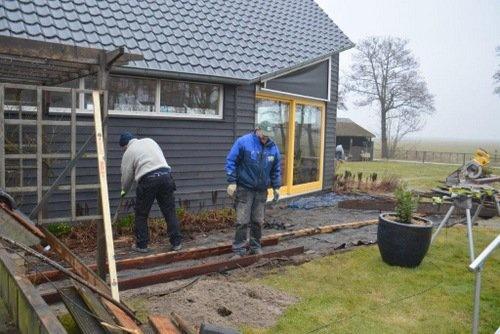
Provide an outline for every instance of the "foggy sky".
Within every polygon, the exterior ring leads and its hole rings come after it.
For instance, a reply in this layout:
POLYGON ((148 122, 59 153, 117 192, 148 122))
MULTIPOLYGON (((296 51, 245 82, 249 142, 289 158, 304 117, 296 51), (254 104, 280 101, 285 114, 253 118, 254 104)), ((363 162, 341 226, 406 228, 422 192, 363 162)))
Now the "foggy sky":
MULTIPOLYGON (((373 35, 388 35, 410 39, 409 46, 413 51, 421 66, 421 72, 427 82, 430 92, 435 95, 436 112, 428 118, 425 129, 412 136, 418 138, 431 138, 500 140, 500 96, 493 94, 494 85, 492 77, 500 62, 500 57, 496 57, 495 47, 500 45, 500 0, 377 0, 316 0, 334 21, 355 43, 362 38, 373 35)), ((348 103, 349 111, 339 112, 339 117, 348 117, 378 134, 380 133, 379 121, 375 112, 368 112, 348 103)), ((350 62, 352 49, 340 55, 341 71, 346 71, 350 62)))

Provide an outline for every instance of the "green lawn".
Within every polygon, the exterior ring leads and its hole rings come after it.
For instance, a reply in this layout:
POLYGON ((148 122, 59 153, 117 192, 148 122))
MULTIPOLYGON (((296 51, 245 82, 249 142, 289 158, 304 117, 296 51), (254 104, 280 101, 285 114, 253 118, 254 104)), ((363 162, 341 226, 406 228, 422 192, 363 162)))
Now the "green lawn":
MULTIPOLYGON (((401 177, 403 181, 407 182, 410 189, 429 190, 435 186, 439 185, 439 181, 444 181, 447 176, 460 166, 454 165, 428 164, 405 162, 382 161, 352 162, 339 163, 337 174, 342 173, 346 170, 350 171, 355 175, 360 172, 367 176, 371 173, 375 172, 379 175, 379 179, 384 176, 395 175, 401 177)), ((500 169, 495 168, 493 173, 500 174, 500 169)))
MULTIPOLYGON (((257 283, 264 284, 300 297, 300 301, 288 309, 272 329, 244 329, 244 333, 288 333, 306 333, 328 323, 328 327, 314 333, 466 333, 470 331, 474 274, 467 270, 468 261, 466 231, 464 227, 455 227, 442 232, 436 244, 432 246, 422 264, 417 269, 406 269, 388 266, 381 261, 377 246, 364 247, 348 252, 323 258, 258 279, 257 283), (408 296, 417 294, 411 298, 401 300, 408 296)), ((500 325, 500 250, 488 260, 483 276, 482 283, 480 333, 493 333, 500 325)), ((481 227, 474 230, 477 251, 482 250, 500 231, 499 229, 481 227)))

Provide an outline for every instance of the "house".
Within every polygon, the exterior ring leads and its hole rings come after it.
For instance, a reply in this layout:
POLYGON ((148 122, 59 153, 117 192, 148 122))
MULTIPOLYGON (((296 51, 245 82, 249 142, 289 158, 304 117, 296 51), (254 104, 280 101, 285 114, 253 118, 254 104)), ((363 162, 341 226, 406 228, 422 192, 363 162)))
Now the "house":
POLYGON ((348 118, 341 118, 337 118, 336 131, 336 143, 342 145, 344 149, 346 157, 350 160, 356 161, 367 160, 373 160, 373 143, 372 139, 376 136, 348 118))
MULTIPOLYGON (((334 170, 336 102, 337 102, 339 53, 354 46, 348 38, 313 0, 175 0, 128 1, 122 0, 33 0, 4 1, 0 6, 0 37, 10 37, 90 48, 113 50, 123 46, 128 53, 142 55, 143 59, 113 66, 105 88, 108 93, 107 108, 109 113, 107 154, 109 187, 112 206, 117 206, 120 190, 120 175, 121 149, 118 145, 119 135, 125 131, 154 138, 163 149, 175 177, 179 203, 190 208, 205 208, 227 204, 226 195, 225 157, 235 139, 253 130, 256 124, 264 121, 271 122, 275 132, 275 140, 283 156, 283 180, 282 195, 289 196, 331 188, 334 170)), ((67 118, 71 105, 70 99, 54 94, 44 97, 50 115, 67 118)), ((15 90, 5 91, 5 106, 34 103, 31 94, 15 90)), ((65 87, 96 89, 97 76, 87 73, 78 78, 60 84, 65 87)), ((79 204, 87 211, 97 210, 96 191, 82 189, 77 195, 79 204)), ((76 107, 79 120, 88 118, 93 106, 91 96, 81 92, 76 107)), ((52 212, 68 210, 67 195, 60 194, 55 197, 52 212)), ((80 177, 95 180, 97 176, 92 164, 87 163, 90 171, 80 177)), ((56 142, 65 138, 55 132, 56 142)), ((32 205, 31 200, 24 200, 24 205, 32 205)), ((0 66, 9 66, 4 61, 0 66)))

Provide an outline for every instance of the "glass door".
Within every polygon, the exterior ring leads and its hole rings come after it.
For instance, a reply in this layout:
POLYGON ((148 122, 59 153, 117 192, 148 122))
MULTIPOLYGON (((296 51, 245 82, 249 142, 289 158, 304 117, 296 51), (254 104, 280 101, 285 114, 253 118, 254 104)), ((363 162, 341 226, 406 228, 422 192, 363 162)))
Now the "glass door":
POLYGON ((265 122, 270 123, 273 129, 274 133, 273 141, 275 142, 279 149, 281 156, 281 165, 283 188, 287 187, 287 182, 289 173, 287 165, 289 154, 288 155, 289 130, 290 102, 282 100, 257 98, 256 101, 256 124, 261 124, 265 122))
POLYGON ((322 189, 324 138, 324 103, 292 98, 288 99, 265 94, 259 94, 256 99, 256 124, 267 123, 272 126, 274 133, 273 139, 281 153, 282 186, 281 191, 283 195, 298 194, 322 189))
POLYGON ((299 102, 295 103, 294 120, 294 133, 293 182, 292 193, 298 193, 321 188, 322 183, 323 139, 322 127, 323 121, 323 105, 299 102))

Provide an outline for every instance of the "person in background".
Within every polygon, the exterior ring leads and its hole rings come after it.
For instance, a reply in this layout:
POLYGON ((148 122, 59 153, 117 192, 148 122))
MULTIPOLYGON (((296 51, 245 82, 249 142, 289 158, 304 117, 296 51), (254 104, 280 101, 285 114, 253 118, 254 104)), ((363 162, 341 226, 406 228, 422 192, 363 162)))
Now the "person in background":
POLYGON ((261 254, 261 230, 264 219, 264 214, 268 188, 273 187, 273 200, 277 201, 279 197, 279 189, 281 185, 281 161, 279 149, 271 138, 274 134, 272 126, 267 122, 263 122, 252 132, 237 139, 233 145, 226 159, 226 164, 225 168, 229 184, 227 189, 228 195, 235 199, 236 217, 236 230, 232 248, 235 258, 246 255, 248 245, 251 254, 261 254), (250 224, 250 238, 247 242, 247 231, 250 224))
POLYGON ((335 157, 335 159, 341 161, 345 160, 345 153, 342 145, 340 144, 336 146, 335 157))
POLYGON ((149 252, 148 244, 149 240, 148 216, 155 199, 156 199, 167 224, 167 230, 172 250, 176 251, 181 249, 181 244, 182 236, 180 232, 180 227, 176 216, 174 192, 176 188, 174 180, 171 174, 171 169, 167 162, 159 145, 153 140, 149 138, 137 139, 131 133, 127 132, 120 136, 119 144, 124 150, 121 166, 121 185, 122 187, 121 196, 124 197, 131 187, 134 180, 137 182, 135 208, 135 230, 136 244, 132 246, 132 250, 143 253, 149 252))

